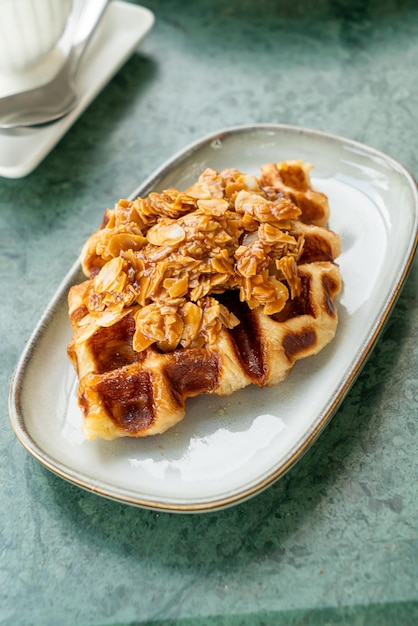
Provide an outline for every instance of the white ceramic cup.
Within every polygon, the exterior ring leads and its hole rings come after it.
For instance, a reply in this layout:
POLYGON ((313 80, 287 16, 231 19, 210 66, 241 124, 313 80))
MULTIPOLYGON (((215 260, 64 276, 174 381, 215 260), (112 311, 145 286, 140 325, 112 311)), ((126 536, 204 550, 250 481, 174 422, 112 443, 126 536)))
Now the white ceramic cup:
POLYGON ((11 73, 21 72, 30 68, 43 59, 55 46, 63 33, 73 4, 73 0, 0 0, 0 71, 11 73))

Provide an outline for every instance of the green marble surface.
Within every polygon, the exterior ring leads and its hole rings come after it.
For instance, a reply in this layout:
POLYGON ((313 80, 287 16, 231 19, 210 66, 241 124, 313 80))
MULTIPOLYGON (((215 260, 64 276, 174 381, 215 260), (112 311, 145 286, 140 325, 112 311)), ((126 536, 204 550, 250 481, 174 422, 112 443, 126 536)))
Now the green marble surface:
POLYGON ((89 233, 97 227, 104 208, 130 193, 161 163, 192 140, 229 125, 257 122, 291 123, 344 135, 386 151, 418 175, 418 6, 415 0, 251 0, 202 0, 194 2, 148 0, 142 3, 155 12, 156 25, 142 45, 42 164, 29 176, 20 180, 0 179, 0 375, 1 379, 0 478, 0 623, 9 626, 99 626, 145 624, 156 626, 406 625, 418 623, 418 525, 417 462, 418 266, 416 260, 394 311, 364 370, 327 429, 300 462, 281 480, 252 500, 223 511, 194 516, 152 512, 123 505, 83 491, 55 476, 26 453, 10 429, 7 404, 8 386, 16 362, 34 326, 89 233))

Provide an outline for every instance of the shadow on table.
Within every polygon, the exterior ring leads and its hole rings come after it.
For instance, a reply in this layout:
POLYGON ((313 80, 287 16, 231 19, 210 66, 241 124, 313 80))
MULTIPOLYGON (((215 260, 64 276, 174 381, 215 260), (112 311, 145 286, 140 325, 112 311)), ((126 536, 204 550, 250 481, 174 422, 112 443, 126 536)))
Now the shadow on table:
POLYGON ((318 608, 278 612, 271 611, 237 615, 217 615, 208 617, 160 620, 125 624, 114 624, 109 626, 149 626, 326 626, 392 626, 396 624, 404 626, 415 626, 418 622, 418 602, 395 602, 389 603, 318 608))
POLYGON ((172 3, 173 10, 168 6, 162 16, 165 22, 178 31, 187 35, 187 43, 198 55, 207 56, 211 49, 225 47, 226 37, 229 50, 236 49, 246 56, 249 62, 254 58, 258 61, 263 50, 270 54, 287 55, 287 61, 298 64, 299 45, 302 41, 309 49, 309 53, 314 57, 336 39, 348 53, 354 53, 381 44, 386 29, 395 22, 406 23, 411 8, 416 9, 414 0, 382 0, 378 3, 367 0, 334 0, 334 2, 311 2, 308 7, 303 0, 232 0, 227 3, 213 2, 201 2, 189 6, 187 21, 181 19, 175 11, 177 3, 172 3))

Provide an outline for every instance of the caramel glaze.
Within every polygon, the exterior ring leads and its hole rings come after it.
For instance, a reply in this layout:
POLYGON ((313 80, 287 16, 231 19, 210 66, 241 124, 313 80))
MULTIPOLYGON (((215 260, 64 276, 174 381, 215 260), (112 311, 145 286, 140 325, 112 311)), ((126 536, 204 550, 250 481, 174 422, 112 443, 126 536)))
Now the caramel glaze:
POLYGON ((290 362, 294 361, 298 354, 314 346, 317 340, 316 331, 312 328, 306 329, 299 333, 288 333, 283 339, 283 346, 286 356, 290 362))
POLYGON ((300 217, 301 221, 307 224, 312 224, 316 223, 318 219, 322 218, 322 209, 318 209, 318 203, 305 195, 296 195, 290 192, 286 195, 301 209, 302 213, 300 217))
POLYGON ((326 310, 329 316, 334 317, 336 314, 336 308, 334 303, 332 297, 337 291, 337 285, 331 277, 327 276, 323 276, 322 279, 323 292, 324 296, 323 304, 324 310, 326 310))
POLYGON ((129 374, 125 368, 120 374, 110 373, 104 376, 97 386, 97 390, 108 414, 118 426, 127 432, 135 432, 149 427, 155 421, 155 412, 153 391, 151 377, 149 371, 137 370, 129 374))
POLYGON ((204 348, 196 348, 186 350, 178 349, 171 353, 171 358, 164 368, 163 372, 170 386, 170 389, 174 399, 180 407, 184 402, 184 397, 189 397, 198 395, 202 393, 209 393, 215 389, 219 383, 219 377, 221 364, 220 357, 216 352, 210 352, 204 348))
POLYGON ((301 275, 302 290, 300 295, 292 300, 288 300, 284 308, 280 312, 273 315, 272 318, 278 322, 284 322, 294 317, 305 315, 309 315, 314 316, 314 311, 312 308, 310 300, 311 281, 309 275, 301 275))
POLYGON ((133 363, 143 361, 145 354, 134 351, 132 347, 132 340, 135 330, 135 322, 132 314, 128 314, 111 327, 102 327, 97 330, 91 338, 90 342, 90 346, 96 366, 97 373, 101 374, 133 363))
POLYGON ((228 331, 234 350, 239 361, 246 374, 250 377, 253 382, 262 386, 268 373, 268 371, 263 352, 259 326, 256 318, 246 303, 239 302, 238 291, 228 291, 218 299, 240 320, 240 324, 228 331))
POLYGON ((299 263, 301 264, 319 261, 324 261, 333 262, 333 252, 331 246, 324 237, 311 234, 305 240, 302 254, 299 263))

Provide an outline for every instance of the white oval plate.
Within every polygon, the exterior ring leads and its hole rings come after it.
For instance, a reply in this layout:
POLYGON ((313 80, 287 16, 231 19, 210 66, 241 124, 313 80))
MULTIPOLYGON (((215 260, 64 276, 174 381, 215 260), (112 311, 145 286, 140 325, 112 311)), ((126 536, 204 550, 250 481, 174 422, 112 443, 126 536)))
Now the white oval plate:
POLYGON ((23 446, 44 465, 62 477, 84 488, 119 501, 155 509, 183 512, 210 511, 235 504, 256 494, 279 478, 297 462, 327 424, 357 376, 395 302, 410 266, 417 244, 417 189, 414 179, 398 162, 373 149, 349 140, 315 131, 280 125, 259 125, 232 128, 205 138, 178 154, 142 185, 132 197, 172 186, 184 188, 192 183, 204 168, 236 167, 243 171, 257 174, 262 163, 299 158, 313 163, 313 184, 329 196, 331 211, 330 227, 341 235, 343 251, 338 260, 344 285, 339 301, 340 320, 335 340, 317 356, 298 362, 286 380, 272 389, 247 388, 226 398, 203 396, 188 401, 186 419, 166 434, 144 439, 120 439, 112 442, 83 440, 80 429, 81 417, 76 401, 76 378, 66 354, 71 331, 67 316, 67 293, 70 285, 81 279, 79 263, 73 267, 46 311, 20 359, 11 385, 10 412, 13 429, 23 446))

